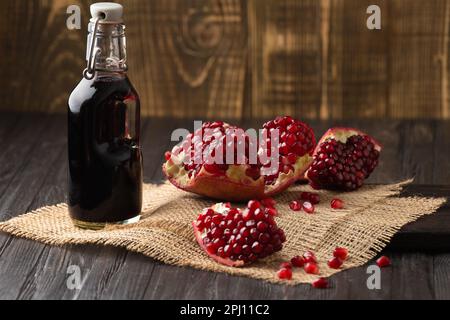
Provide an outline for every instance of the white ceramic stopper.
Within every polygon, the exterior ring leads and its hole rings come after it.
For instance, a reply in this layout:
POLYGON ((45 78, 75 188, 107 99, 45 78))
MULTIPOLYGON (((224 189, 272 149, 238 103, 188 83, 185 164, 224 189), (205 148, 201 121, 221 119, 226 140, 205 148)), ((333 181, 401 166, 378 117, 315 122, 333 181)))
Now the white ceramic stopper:
POLYGON ((93 20, 98 17, 101 17, 104 22, 118 22, 118 23, 122 22, 123 12, 123 6, 117 3, 107 2, 98 2, 100 3, 95 3, 90 6, 90 12, 93 20))

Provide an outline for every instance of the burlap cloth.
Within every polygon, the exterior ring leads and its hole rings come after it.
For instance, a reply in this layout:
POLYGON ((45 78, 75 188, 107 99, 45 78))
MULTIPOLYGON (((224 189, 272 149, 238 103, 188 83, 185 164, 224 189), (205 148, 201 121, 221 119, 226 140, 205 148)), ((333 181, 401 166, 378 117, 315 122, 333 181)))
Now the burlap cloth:
POLYGON ((74 227, 69 218, 66 204, 48 206, 10 220, 0 224, 0 230, 18 236, 52 245, 83 244, 112 245, 141 253, 165 263, 180 266, 188 266, 200 269, 226 273, 265 280, 276 283, 296 284, 311 281, 318 277, 306 274, 302 269, 294 269, 292 281, 280 281, 276 275, 280 262, 289 260, 292 256, 301 254, 308 250, 313 250, 320 261, 321 276, 329 276, 339 271, 328 268, 326 264, 336 246, 346 247, 349 251, 349 259, 340 270, 344 270, 364 264, 382 250, 400 227, 422 216, 432 214, 445 202, 445 198, 405 197, 398 197, 403 185, 410 181, 398 184, 366 186, 355 192, 338 194, 327 191, 320 191, 321 203, 317 205, 315 214, 291 211, 288 206, 289 201, 298 198, 300 191, 310 190, 309 186, 294 186, 277 198, 279 215, 277 222, 285 231, 287 240, 282 251, 264 260, 243 268, 226 267, 211 260, 199 247, 194 239, 191 221, 195 219, 202 208, 210 206, 213 202, 178 190, 169 184, 158 185, 144 185, 144 212, 141 222, 126 226, 112 226, 100 231, 81 230, 74 227), (345 201, 345 210, 330 210, 330 200, 336 196, 345 201))

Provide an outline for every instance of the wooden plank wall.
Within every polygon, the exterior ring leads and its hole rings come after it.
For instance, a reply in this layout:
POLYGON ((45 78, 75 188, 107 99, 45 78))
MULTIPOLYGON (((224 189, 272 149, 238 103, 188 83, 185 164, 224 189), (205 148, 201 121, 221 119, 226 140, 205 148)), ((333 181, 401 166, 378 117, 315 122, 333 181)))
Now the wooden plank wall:
MULTIPOLYGON (((305 118, 337 119, 346 118, 450 118, 449 67, 450 0, 152 0, 122 0, 126 13, 130 75, 141 96, 144 114, 151 116, 196 117, 222 118, 271 117, 278 114, 290 114, 305 118), (366 8, 371 4, 379 4, 382 14, 382 31, 369 31, 366 27, 366 8)), ((36 111, 65 113, 68 94, 80 78, 84 64, 86 27, 90 0, 2 0, 0 4, 0 40, 2 44, 0 60, 0 110, 36 111), (66 7, 72 4, 79 4, 83 14, 81 30, 66 30, 66 7)))

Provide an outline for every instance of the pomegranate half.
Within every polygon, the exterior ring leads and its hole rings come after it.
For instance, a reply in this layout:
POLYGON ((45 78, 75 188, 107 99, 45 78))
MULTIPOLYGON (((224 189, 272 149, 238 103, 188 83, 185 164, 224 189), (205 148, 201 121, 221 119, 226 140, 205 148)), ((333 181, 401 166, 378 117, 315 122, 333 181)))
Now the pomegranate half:
POLYGON ((181 145, 175 146, 170 152, 166 152, 166 161, 163 165, 163 171, 171 183, 180 189, 216 199, 228 201, 246 201, 252 199, 262 199, 278 194, 303 177, 306 170, 312 162, 312 156, 315 145, 315 138, 312 129, 306 124, 289 116, 279 117, 264 124, 262 130, 265 143, 255 143, 244 130, 222 122, 211 122, 203 123, 202 127, 195 132, 188 135, 181 145), (228 147, 234 150, 234 158, 226 159, 228 147), (223 161, 211 161, 217 154, 217 150, 222 150, 221 155, 217 156, 223 161), (261 160, 261 155, 265 155, 277 165, 261 160), (278 138, 272 135, 278 128, 278 138), (274 151, 277 146, 278 158, 274 151), (245 151, 239 155, 239 149, 245 151), (275 168, 272 172, 268 167, 275 168), (250 161, 253 157, 257 161, 250 161), (202 155, 199 160, 198 154, 202 155))
POLYGON ((320 140, 314 152, 313 158, 313 162, 306 173, 312 187, 316 189, 333 189, 349 191, 357 189, 363 185, 364 180, 368 178, 378 164, 380 152, 382 148, 380 144, 372 137, 357 129, 351 128, 336 127, 328 130, 320 140))

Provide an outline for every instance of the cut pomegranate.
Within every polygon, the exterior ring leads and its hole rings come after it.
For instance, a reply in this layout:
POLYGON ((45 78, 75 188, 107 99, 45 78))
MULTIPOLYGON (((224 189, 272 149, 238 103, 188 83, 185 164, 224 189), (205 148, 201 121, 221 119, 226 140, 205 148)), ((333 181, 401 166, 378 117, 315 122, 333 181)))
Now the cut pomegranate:
POLYGON ((292 200, 294 201, 290 202, 289 206, 291 210, 296 211, 300 211, 302 208, 302 203, 296 200, 292 200))
POLYGON ((284 231, 278 227, 272 216, 266 213, 261 203, 257 201, 250 201, 246 209, 243 211, 237 208, 232 208, 228 204, 218 203, 210 208, 204 209, 197 219, 198 220, 192 222, 197 242, 204 251, 213 259, 222 264, 230 266, 238 267, 270 255, 281 250, 286 238, 284 231))
POLYGON ((321 278, 318 279, 312 282, 312 286, 315 288, 323 289, 328 287, 328 282, 326 278, 321 277, 321 278))
POLYGON ((348 250, 345 248, 340 247, 336 247, 333 253, 333 256, 342 260, 343 261, 347 259, 348 254, 348 250))
POLYGON ((281 268, 277 273, 278 277, 281 279, 287 280, 291 280, 292 278, 292 272, 291 268, 281 268))
POLYGON ((305 264, 304 267, 305 272, 309 274, 319 274, 319 269, 316 263, 309 262, 305 264))
POLYGON ((381 268, 389 266, 391 264, 390 259, 386 256, 381 256, 380 258, 376 260, 377 265, 381 268))
POLYGON ((331 200, 331 208, 336 209, 343 209, 344 205, 344 203, 341 199, 335 198, 331 200))
POLYGON ((304 203, 303 201, 302 207, 305 212, 309 214, 314 213, 315 209, 314 205, 310 202, 309 201, 305 201, 304 203))
POLYGON ((303 267, 305 263, 305 261, 303 257, 298 256, 294 256, 291 260, 291 262, 292 266, 297 267, 303 267))
POLYGON ((333 269, 338 269, 342 266, 343 262, 344 261, 336 257, 334 257, 328 261, 328 266, 333 269))
MULTIPOLYGON (((306 170, 312 162, 312 155, 315 145, 315 139, 312 129, 301 121, 286 116, 267 122, 263 127, 263 135, 266 140, 258 143, 243 130, 222 122, 211 122, 203 123, 202 127, 194 132, 189 134, 181 144, 174 147, 163 166, 163 170, 169 181, 180 189, 217 199, 224 199, 228 201, 244 201, 252 199, 263 199, 278 194, 303 177, 306 170), (278 158, 271 159, 276 146, 272 146, 272 141, 276 138, 274 129, 278 129, 278 158), (275 166, 270 164, 275 160, 275 166), (269 168, 276 169, 272 172, 269 168)), ((266 200, 266 207, 274 206, 274 201, 266 200)))
POLYGON ((381 146, 376 140, 364 133, 356 129, 350 128, 333 128, 328 130, 319 142, 314 152, 313 158, 313 162, 306 174, 311 186, 316 189, 336 189, 349 191, 357 189, 363 185, 364 180, 368 178, 378 164, 381 146))

